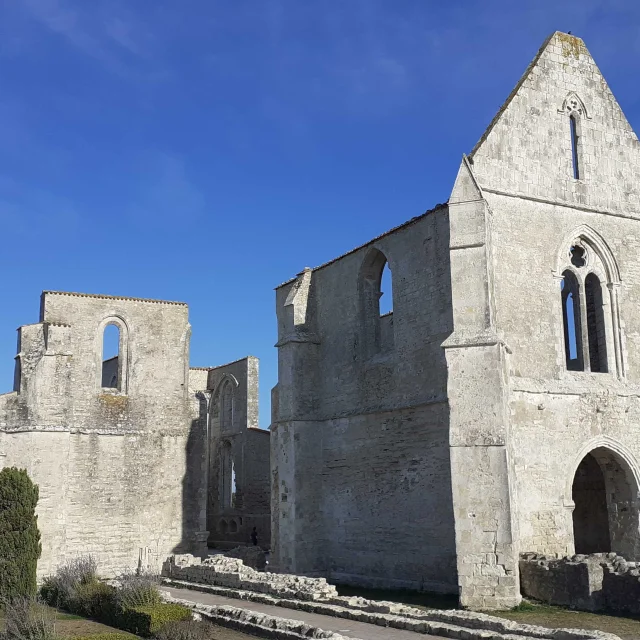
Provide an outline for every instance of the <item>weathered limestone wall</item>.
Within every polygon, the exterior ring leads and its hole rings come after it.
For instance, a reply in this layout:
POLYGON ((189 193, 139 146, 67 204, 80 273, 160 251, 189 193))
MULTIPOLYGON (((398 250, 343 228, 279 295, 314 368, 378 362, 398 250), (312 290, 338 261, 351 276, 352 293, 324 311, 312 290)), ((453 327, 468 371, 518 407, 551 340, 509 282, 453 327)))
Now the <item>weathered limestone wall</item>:
POLYGON ((455 521, 457 565, 461 604, 466 607, 483 609, 512 607, 520 601, 517 562, 517 528, 514 513, 514 497, 510 484, 510 460, 508 420, 506 405, 508 383, 505 344, 500 338, 496 325, 492 271, 494 254, 489 210, 468 161, 463 159, 449 202, 450 218, 450 248, 452 307, 454 330, 444 344, 448 371, 448 399, 450 411, 449 440, 451 451, 452 496, 455 521))
POLYGON ((451 331, 447 209, 443 206, 322 267, 307 271, 277 290, 279 377, 272 430, 272 500, 274 545, 272 562, 282 571, 321 575, 346 583, 456 591, 455 555, 448 439, 447 376, 442 343, 451 331), (379 349, 372 352, 363 273, 381 254, 386 257, 393 276, 393 314, 380 319, 379 349))
POLYGON ((434 550, 440 546, 444 565, 453 557, 450 522, 455 520, 455 554, 462 605, 473 607, 510 607, 519 602, 518 561, 520 549, 571 555, 577 544, 604 545, 630 559, 640 558, 640 468, 639 371, 640 237, 636 229, 640 214, 640 145, 581 39, 557 32, 548 39, 469 157, 463 159, 448 205, 409 223, 326 265, 305 272, 277 289, 279 381, 274 393, 274 432, 272 438, 272 531, 276 540, 275 559, 283 570, 326 575, 361 583, 432 588, 450 581, 434 550), (577 336, 584 369, 566 361, 561 286, 576 279, 582 322, 577 336), (375 278, 381 255, 389 261, 394 283, 394 314, 372 322, 371 299, 381 294, 375 278), (572 482, 586 455, 595 476, 584 485, 599 495, 580 495, 576 513, 572 482), (594 543, 584 532, 586 509, 600 500, 605 517, 594 543), (401 525, 423 515, 430 542, 417 546, 401 525), (587 276, 600 284, 587 302, 587 276), (437 524, 425 516, 434 512, 445 514, 437 524), (364 539, 375 556, 357 546, 364 539), (572 154, 571 120, 577 133, 572 154), (419 555, 421 564, 404 565, 419 555), (384 563, 391 557, 399 572, 384 563))
POLYGON ((640 454, 640 416, 638 364, 640 326, 636 308, 639 303, 640 275, 636 266, 640 240, 634 221, 494 195, 490 197, 493 211, 498 249, 496 280, 499 321, 512 352, 509 358, 512 381, 510 406, 514 455, 519 501, 521 548, 552 554, 573 554, 571 485, 577 465, 590 448, 602 445, 625 448, 627 460, 636 469, 640 454), (562 242, 582 225, 592 228, 607 241, 619 265, 623 284, 619 291, 619 303, 623 365, 622 375, 615 370, 615 359, 610 373, 567 372, 565 363, 560 284, 555 274, 562 242), (522 256, 529 255, 527 274, 514 268, 508 269, 509 257, 522 256), (534 224, 537 233, 521 233, 534 224))
POLYGON ((198 420, 193 421, 188 392, 189 323, 187 305, 178 303, 52 292, 43 293, 40 324, 21 327, 18 358, 18 391, 0 396, 0 465, 25 467, 40 489, 38 513, 43 545, 39 575, 49 574, 68 558, 85 553, 95 554, 103 574, 110 575, 136 567, 141 547, 157 560, 176 550, 197 550, 204 526, 198 486, 201 481, 204 433, 198 420), (101 388, 103 329, 110 322, 118 323, 121 333, 121 389, 101 388))
POLYGON ((475 174, 484 189, 550 202, 563 202, 573 208, 602 212, 626 212, 635 218, 640 207, 638 180, 640 169, 637 162, 638 139, 581 38, 556 31, 544 44, 516 87, 471 154, 475 174), (569 113, 577 116, 580 141, 580 179, 573 178, 569 113))
POLYGON ((523 594, 539 601, 580 610, 617 612, 635 615, 640 614, 640 569, 637 563, 629 562, 614 553, 605 554, 579 555, 559 559, 532 553, 525 553, 520 560, 521 583, 523 594))
POLYGON ((207 504, 209 537, 209 547, 228 548, 250 543, 252 529, 256 526, 259 545, 267 549, 270 545, 270 492, 269 487, 270 459, 269 446, 270 432, 259 429, 258 402, 258 358, 249 357, 210 369, 208 373, 207 388, 210 395, 209 424, 209 472, 207 504))
MULTIPOLYGON (((164 584, 171 587, 186 588, 225 597, 280 607, 284 610, 296 610, 362 622, 394 629, 401 629, 457 640, 482 640, 489 636, 494 640, 512 640, 519 637, 543 640, 619 640, 616 636, 599 631, 588 631, 573 629, 552 629, 522 624, 476 612, 456 610, 419 609, 396 602, 339 596, 334 586, 327 584, 325 580, 288 575, 257 572, 235 560, 218 556, 204 561, 189 555, 171 556, 163 565, 164 584)), ((296 631, 295 637, 313 637, 313 631, 298 621, 268 618, 259 620, 263 629, 281 630, 283 637, 289 637, 285 630, 292 628, 296 631)), ((229 614, 233 616, 247 611, 233 607, 210 607, 179 600, 205 616, 214 614, 213 620, 223 622, 229 614)), ((166 591, 163 596, 169 601, 176 601, 166 591)))
MULTIPOLYGON (((617 464, 627 476, 621 483, 636 493, 640 454, 639 388, 640 320, 636 311, 640 302, 639 234, 640 202, 640 144, 581 39, 555 33, 472 155, 474 173, 491 211, 496 325, 508 346, 511 473, 517 508, 520 549, 562 555, 574 553, 572 482, 579 463, 589 451, 599 448, 603 469, 617 464), (561 293, 562 273, 568 268, 581 277, 593 271, 603 285, 608 373, 566 370, 561 293), (569 116, 572 112, 579 122, 579 180, 573 177, 569 116), (571 263, 569 249, 577 243, 586 249, 586 266, 577 268, 571 263)), ((615 505, 610 504, 612 549, 630 559, 640 559, 638 538, 613 530, 624 527, 625 514, 615 505)), ((637 513, 637 502, 624 511, 637 513)), ((617 481, 611 477, 606 480, 612 487, 617 481)))
POLYGON ((162 563, 162 576, 191 583, 215 585, 237 589, 246 589, 253 592, 269 594, 278 597, 312 601, 323 600, 339 596, 336 587, 327 583, 324 578, 312 578, 288 575, 284 575, 258 571, 244 564, 241 559, 217 555, 202 560, 187 554, 171 556, 162 563))

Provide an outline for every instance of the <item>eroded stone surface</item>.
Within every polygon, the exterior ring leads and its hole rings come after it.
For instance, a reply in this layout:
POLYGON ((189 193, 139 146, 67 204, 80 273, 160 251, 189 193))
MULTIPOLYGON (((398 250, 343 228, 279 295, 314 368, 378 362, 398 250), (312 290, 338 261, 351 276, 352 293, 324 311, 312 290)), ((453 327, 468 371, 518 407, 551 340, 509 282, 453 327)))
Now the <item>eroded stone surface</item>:
POLYGON ((245 565, 240 559, 217 555, 203 560, 188 554, 170 556, 162 565, 162 576, 188 582, 216 585, 253 591, 283 598, 292 598, 302 600, 319 600, 338 596, 335 586, 328 584, 325 578, 312 578, 257 571, 245 565))
POLYGON ((561 558, 550 557, 540 554, 529 553, 522 556, 520 562, 521 583, 523 594, 543 602, 589 611, 609 611, 640 615, 640 563, 630 562, 614 553, 583 555, 561 558))
POLYGON ((259 571, 263 571, 266 567, 266 557, 264 551, 258 546, 247 546, 237 547, 223 554, 227 557, 240 559, 243 563, 246 566, 259 571))
MULTIPOLYGON (((618 636, 597 631, 585 631, 573 629, 547 629, 539 626, 522 624, 474 612, 452 610, 448 611, 418 609, 396 603, 371 601, 360 598, 331 598, 330 602, 306 601, 278 598, 264 594, 207 585, 197 585, 171 580, 164 580, 168 585, 181 588, 180 597, 182 601, 198 608, 201 604, 194 605, 195 598, 190 601, 187 589, 195 589, 221 596, 328 616, 333 616, 379 626, 401 629, 443 637, 464 640, 619 640, 618 636)), ((250 611, 252 605, 248 604, 242 607, 250 611)))
POLYGON ((586 550, 609 551, 640 561, 640 464, 640 232, 640 144, 581 38, 556 32, 544 44, 472 152, 461 163, 448 202, 315 269, 306 269, 277 289, 279 369, 272 429, 272 565, 284 572, 326 576, 335 583, 460 593, 461 605, 475 609, 508 608, 520 602, 518 556, 523 549, 561 556, 586 550), (380 285, 385 263, 392 269, 393 313, 380 315, 380 302, 390 295, 380 285))
POLYGON ((206 553, 207 521, 214 522, 213 512, 237 530, 226 539, 248 542, 252 525, 261 528, 261 539, 268 542, 269 433, 251 427, 257 427, 257 359, 247 358, 215 369, 189 369, 190 328, 186 303, 50 291, 42 293, 40 322, 20 327, 14 392, 0 395, 0 466, 24 467, 41 491, 37 511, 43 551, 37 567, 40 577, 54 572, 64 561, 82 554, 93 554, 104 577, 135 569, 159 571, 163 558, 178 550, 206 553), (220 493, 207 489, 206 477, 219 479, 218 442, 229 442, 235 466, 236 492, 242 496, 242 505, 223 504, 220 493), (217 390, 223 377, 232 378, 233 421, 222 430, 212 418, 211 429, 207 429, 208 413, 219 412, 217 390), (119 355, 103 363, 103 333, 111 323, 120 329, 119 355))

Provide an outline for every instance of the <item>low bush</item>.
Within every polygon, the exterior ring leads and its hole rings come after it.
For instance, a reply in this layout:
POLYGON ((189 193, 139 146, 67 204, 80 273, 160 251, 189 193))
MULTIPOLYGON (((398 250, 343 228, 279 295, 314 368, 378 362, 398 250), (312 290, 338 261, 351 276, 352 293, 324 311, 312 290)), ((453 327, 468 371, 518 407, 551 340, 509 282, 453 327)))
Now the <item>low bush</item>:
POLYGON ((5 626, 4 639, 9 640, 56 640, 55 625, 55 611, 33 597, 17 597, 5 602, 4 606, 5 616, 5 626))
POLYGON ((214 628, 212 624, 208 622, 200 620, 183 620, 185 621, 170 622, 165 625, 156 633, 155 638, 158 640, 213 640, 214 636, 214 628))
POLYGON ((95 558, 89 555, 76 558, 59 567, 55 575, 44 578, 40 593, 42 598, 51 606, 65 609, 74 612, 75 607, 76 593, 85 585, 98 583, 97 572, 97 564, 95 558))
MULTIPOLYGON (((160 578, 154 575, 144 575, 126 574, 119 579, 120 584, 117 589, 98 580, 95 559, 88 557, 78 558, 62 566, 55 575, 45 579, 41 589, 41 596, 50 605, 84 617, 91 618, 125 631, 144 636, 152 636, 163 628, 167 623, 188 620, 192 618, 190 609, 180 605, 163 603, 159 590, 160 578)), ((117 637, 104 640, 121 640, 117 637)), ((15 640, 30 640, 28 637, 15 640)), ((93 635, 91 640, 99 640, 93 635)), ((34 640, 49 640, 44 638, 34 640)))
POLYGON ((110 633, 103 633, 93 634, 86 636, 74 636, 67 640, 137 640, 135 635, 124 632, 112 632, 110 633))
POLYGON ((131 609, 139 607, 150 607, 161 603, 162 599, 159 590, 160 578, 152 574, 125 574, 120 579, 120 585, 117 591, 118 599, 120 606, 124 609, 131 609))
POLYGON ((169 603, 161 603, 150 606, 137 607, 125 610, 120 614, 118 627, 135 634, 145 637, 150 637, 160 632, 163 627, 170 623, 192 619, 192 613, 190 609, 182 605, 169 603))
POLYGON ((98 619, 107 623, 113 623, 116 619, 120 609, 118 601, 116 589, 96 579, 92 582, 81 584, 76 587, 72 598, 70 601, 68 610, 76 614, 91 618, 98 619))

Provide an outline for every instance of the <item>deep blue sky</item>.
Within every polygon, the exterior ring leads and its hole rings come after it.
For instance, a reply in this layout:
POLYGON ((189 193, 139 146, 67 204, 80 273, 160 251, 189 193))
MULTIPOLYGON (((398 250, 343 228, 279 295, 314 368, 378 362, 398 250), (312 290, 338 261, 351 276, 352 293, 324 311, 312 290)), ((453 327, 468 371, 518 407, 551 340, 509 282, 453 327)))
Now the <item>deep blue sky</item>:
POLYGON ((2 225, 0 343, 0 388, 11 390, 16 327, 38 321, 39 292, 50 289, 180 300, 190 304, 192 366, 211 366, 252 354, 261 358, 261 425, 269 425, 269 390, 276 381, 274 287, 308 266, 316 266, 447 199, 463 152, 471 149, 540 46, 553 30, 569 30, 584 38, 636 131, 640 129, 640 2, 636 0, 482 0, 126 0, 5 0, 0 7, 0 220, 2 225))

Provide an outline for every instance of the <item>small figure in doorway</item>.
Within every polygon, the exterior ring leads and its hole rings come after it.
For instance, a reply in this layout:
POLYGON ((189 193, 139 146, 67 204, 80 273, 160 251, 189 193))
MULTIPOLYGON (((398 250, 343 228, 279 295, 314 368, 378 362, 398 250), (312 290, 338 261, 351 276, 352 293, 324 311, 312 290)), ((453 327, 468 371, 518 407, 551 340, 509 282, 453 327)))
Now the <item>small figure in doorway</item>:
POLYGON ((251 539, 252 542, 254 546, 258 546, 257 545, 258 536, 256 527, 254 526, 250 535, 251 539))

